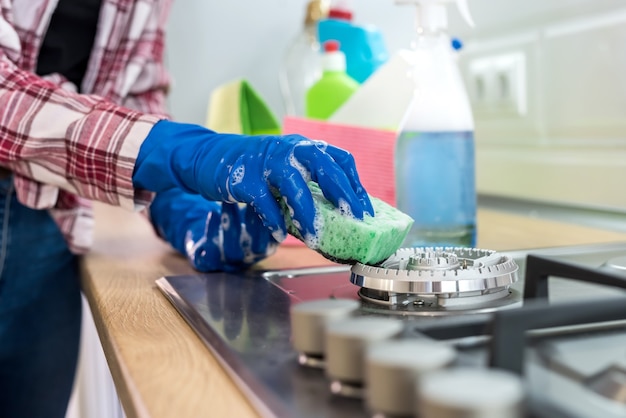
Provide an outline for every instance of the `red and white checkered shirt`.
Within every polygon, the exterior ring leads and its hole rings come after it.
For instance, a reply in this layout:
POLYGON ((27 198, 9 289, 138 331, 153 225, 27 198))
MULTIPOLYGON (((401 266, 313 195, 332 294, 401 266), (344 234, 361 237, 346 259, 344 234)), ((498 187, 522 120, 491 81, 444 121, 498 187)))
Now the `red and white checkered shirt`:
POLYGON ((71 250, 78 254, 88 250, 92 242, 93 219, 90 201, 95 200, 135 210, 145 207, 153 197, 151 193, 133 188, 132 177, 135 161, 141 144, 154 124, 166 116, 165 97, 169 79, 163 67, 164 29, 170 6, 170 0, 103 0, 94 45, 81 88, 85 94, 76 94, 76 87, 58 73, 43 78, 34 75, 39 49, 58 0, 0 0, 0 165, 14 172, 14 183, 18 199, 26 206, 37 209, 48 209, 63 233, 71 250))

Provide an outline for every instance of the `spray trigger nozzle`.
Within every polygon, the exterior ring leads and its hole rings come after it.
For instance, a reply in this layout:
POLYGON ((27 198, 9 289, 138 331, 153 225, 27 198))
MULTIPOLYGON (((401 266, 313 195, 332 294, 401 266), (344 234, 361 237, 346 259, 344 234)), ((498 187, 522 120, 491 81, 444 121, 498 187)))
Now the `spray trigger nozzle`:
POLYGON ((475 25, 472 17, 470 13, 468 5, 467 0, 456 0, 457 7, 459 11, 459 12, 463 18, 468 24, 470 27, 474 27, 475 25))

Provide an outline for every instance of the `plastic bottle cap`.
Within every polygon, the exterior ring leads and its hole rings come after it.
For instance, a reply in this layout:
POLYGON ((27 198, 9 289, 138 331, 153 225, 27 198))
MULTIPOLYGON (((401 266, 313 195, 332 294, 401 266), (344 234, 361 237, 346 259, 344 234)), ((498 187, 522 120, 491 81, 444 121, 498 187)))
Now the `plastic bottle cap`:
POLYGON ((329 12, 329 5, 327 0, 310 0, 307 6, 304 23, 307 25, 313 24, 327 17, 329 12))
POLYGON ((349 10, 342 9, 336 8, 331 8, 328 14, 328 18, 335 19, 350 21, 352 21, 353 15, 353 13, 349 10))
POLYGON ((345 55, 340 49, 340 43, 335 40, 329 40, 323 43, 324 50, 324 54, 322 60, 322 64, 324 71, 339 72, 346 72, 346 60, 345 55))
POLYGON ((339 51, 340 47, 340 43, 338 41, 334 40, 329 40, 325 42, 324 43, 324 51, 327 52, 332 52, 339 51))

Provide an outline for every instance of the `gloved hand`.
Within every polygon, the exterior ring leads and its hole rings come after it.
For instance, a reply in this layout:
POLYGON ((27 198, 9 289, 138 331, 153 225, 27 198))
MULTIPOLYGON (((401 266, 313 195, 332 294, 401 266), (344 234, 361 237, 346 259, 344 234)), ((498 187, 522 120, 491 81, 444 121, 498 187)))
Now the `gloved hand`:
POLYGON ((189 193, 196 193, 211 201, 240 202, 250 204, 277 241, 282 241, 287 233, 285 222, 275 196, 281 196, 291 210, 295 225, 306 242, 316 237, 313 200, 306 184, 311 179, 318 183, 326 198, 342 210, 351 211, 355 217, 362 219, 365 210, 373 215, 373 208, 365 190, 359 181, 353 158, 348 152, 319 141, 313 141, 298 135, 272 136, 250 136, 216 133, 197 125, 178 123, 164 120, 155 124, 140 149, 133 177, 133 186, 157 192, 177 187, 189 193))
POLYGON ((194 268, 204 272, 217 270, 234 271, 245 268, 272 254, 278 245, 271 235, 269 230, 263 226, 259 218, 249 205, 241 207, 236 203, 221 203, 208 201, 201 196, 188 194, 179 189, 175 188, 157 194, 150 207, 150 218, 160 236, 169 242, 173 247, 186 256, 194 268))

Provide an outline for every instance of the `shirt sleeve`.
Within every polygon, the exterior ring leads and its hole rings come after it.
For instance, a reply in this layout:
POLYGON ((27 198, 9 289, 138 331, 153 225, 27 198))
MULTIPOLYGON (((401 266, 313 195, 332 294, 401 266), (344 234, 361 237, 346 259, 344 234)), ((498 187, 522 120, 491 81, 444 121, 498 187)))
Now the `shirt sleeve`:
POLYGON ((146 113, 158 115, 169 120, 170 116, 166 104, 166 98, 171 82, 170 77, 164 65, 165 29, 170 8, 170 3, 166 1, 158 7, 154 7, 148 18, 126 69, 127 73, 134 73, 138 76, 127 78, 134 80, 127 90, 123 102, 124 106, 146 113))
MULTIPOLYGON (((151 200, 151 194, 133 189, 132 178, 135 161, 141 144, 154 124, 165 116, 145 113, 111 103, 96 95, 83 95, 68 91, 17 66, 15 50, 6 47, 0 51, 0 154, 0 166, 8 168, 21 177, 59 188, 82 197, 136 210, 151 200)), ((10 46, 12 42, 17 42, 16 50, 20 49, 17 34, 4 18, 0 16, 0 36, 4 38, 2 44, 10 46)), ((160 101, 153 89, 147 89, 143 92, 137 92, 138 101, 150 104, 143 105, 144 109, 156 109, 160 101)))

